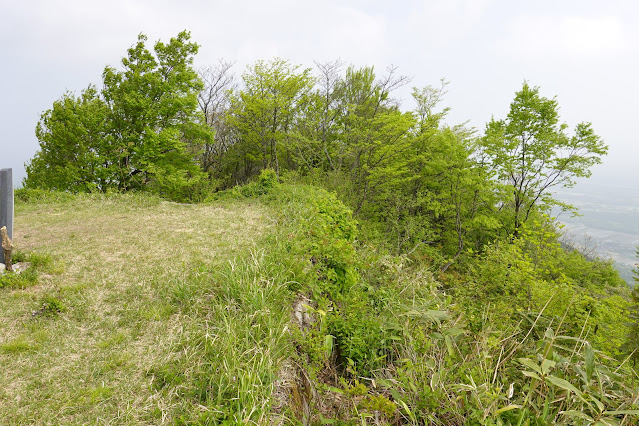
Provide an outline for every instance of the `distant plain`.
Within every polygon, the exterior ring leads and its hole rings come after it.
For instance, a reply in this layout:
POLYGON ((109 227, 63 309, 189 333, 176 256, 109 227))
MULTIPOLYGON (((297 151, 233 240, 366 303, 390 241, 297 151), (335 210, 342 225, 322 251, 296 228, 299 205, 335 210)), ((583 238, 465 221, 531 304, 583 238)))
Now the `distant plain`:
POLYGON ((558 199, 572 204, 578 208, 579 216, 572 216, 566 212, 557 215, 558 220, 564 225, 564 238, 579 248, 606 258, 611 258, 615 263, 623 278, 632 283, 632 271, 638 261, 636 251, 639 240, 639 188, 629 182, 615 183, 603 180, 593 181, 586 180, 579 182, 575 187, 555 192, 558 199))

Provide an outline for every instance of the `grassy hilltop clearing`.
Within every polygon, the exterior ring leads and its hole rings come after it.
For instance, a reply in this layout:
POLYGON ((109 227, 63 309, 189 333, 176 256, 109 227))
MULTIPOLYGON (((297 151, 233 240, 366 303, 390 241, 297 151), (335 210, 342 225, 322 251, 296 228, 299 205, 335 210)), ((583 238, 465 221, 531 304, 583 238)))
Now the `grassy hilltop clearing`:
POLYGON ((266 174, 257 182, 215 197, 219 199, 194 205, 166 202, 150 194, 70 194, 27 190, 18 193, 14 242, 19 251, 15 258, 32 262, 27 272, 2 277, 0 293, 0 417, 5 424, 82 424, 538 424, 600 418, 608 424, 635 424, 637 410, 637 375, 628 362, 622 364, 587 342, 586 320, 580 336, 565 336, 567 319, 528 311, 517 321, 498 321, 489 304, 474 321, 467 306, 433 277, 433 270, 403 257, 391 256, 356 238, 358 228, 348 209, 327 192, 307 186, 277 184, 266 174))
MULTIPOLYGON (((202 367, 206 351, 219 350, 220 362, 236 362, 242 338, 233 334, 246 332, 236 321, 231 295, 218 293, 230 291, 229 282, 239 269, 257 266, 264 261, 264 238, 273 226, 272 214, 264 206, 245 203, 230 203, 192 206, 164 202, 149 196, 62 196, 16 204, 15 244, 20 251, 44 264, 38 278, 19 289, 4 289, 0 298, 1 336, 0 417, 5 424, 40 422, 69 423, 155 423, 177 420, 181 412, 191 413, 197 405, 180 396, 180 386, 163 391, 164 370, 183 365, 182 375, 202 367), (222 333, 213 331, 225 326, 230 328, 222 333)), ((249 293, 251 284, 238 282, 249 293)), ((282 300, 276 314, 287 302, 282 300)))

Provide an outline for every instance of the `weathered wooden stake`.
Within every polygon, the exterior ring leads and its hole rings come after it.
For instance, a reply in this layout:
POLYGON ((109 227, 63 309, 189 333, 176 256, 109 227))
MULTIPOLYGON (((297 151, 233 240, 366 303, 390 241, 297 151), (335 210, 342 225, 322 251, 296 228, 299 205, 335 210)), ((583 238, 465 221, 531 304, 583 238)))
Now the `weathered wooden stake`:
MULTIPOLYGON (((12 168, 0 169, 0 227, 6 226, 9 240, 13 238, 14 199, 12 175, 12 168)), ((0 263, 5 263, 3 250, 0 250, 0 263)))
POLYGON ((11 240, 8 235, 7 228, 8 227, 4 226, 0 229, 0 236, 1 238, 4 257, 4 262, 6 271, 12 272, 12 251, 14 247, 11 240))

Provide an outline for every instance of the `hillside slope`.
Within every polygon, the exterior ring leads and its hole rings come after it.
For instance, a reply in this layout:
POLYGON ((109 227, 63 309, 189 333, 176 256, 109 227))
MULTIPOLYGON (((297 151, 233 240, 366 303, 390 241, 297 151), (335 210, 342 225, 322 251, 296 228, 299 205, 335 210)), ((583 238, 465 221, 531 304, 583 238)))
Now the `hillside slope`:
MULTIPOLYGON (((557 295, 551 295, 540 313, 517 306, 507 317, 490 304, 473 306, 434 278, 429 264, 386 253, 356 236, 359 228, 351 213, 333 194, 311 186, 278 184, 274 174, 263 174, 257 182, 212 196, 208 203, 193 205, 170 203, 148 195, 89 194, 77 195, 24 191, 16 201, 15 258, 31 261, 31 268, 19 276, 0 276, 0 419, 7 424, 416 424, 454 425, 473 424, 550 424, 599 419, 607 424, 636 424, 639 377, 628 361, 615 360, 589 342, 588 332, 570 336, 566 308, 562 318, 544 311, 557 295)), ((459 287, 480 290, 514 271, 508 266, 502 275, 499 258, 492 259, 488 249, 481 266, 496 271, 484 282, 453 273, 440 279, 456 280, 459 287)), ((503 295, 505 305, 516 296, 503 295)))

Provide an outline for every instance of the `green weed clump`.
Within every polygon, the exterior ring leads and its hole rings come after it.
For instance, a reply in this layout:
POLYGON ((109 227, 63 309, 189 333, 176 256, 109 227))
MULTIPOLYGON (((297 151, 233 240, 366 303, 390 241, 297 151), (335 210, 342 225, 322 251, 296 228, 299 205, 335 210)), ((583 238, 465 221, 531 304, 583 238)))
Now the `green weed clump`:
POLYGON ((13 255, 13 263, 25 262, 29 265, 26 269, 19 272, 11 272, 5 271, 0 277, 0 289, 23 289, 34 285, 38 283, 38 279, 41 273, 47 270, 52 262, 50 255, 43 253, 26 253, 18 251, 13 255))
POLYGON ((59 296, 51 294, 45 294, 41 299, 39 304, 40 306, 38 310, 33 312, 32 316, 52 317, 62 313, 67 310, 66 306, 59 296))
POLYGON ((28 341, 24 337, 20 337, 14 341, 0 344, 0 353, 12 355, 35 351, 37 348, 35 345, 28 341))
POLYGON ((156 391, 168 396, 177 392, 181 400, 181 407, 173 412, 179 423, 194 424, 239 424, 247 422, 262 424, 268 420, 271 409, 271 400, 281 360, 291 355, 287 335, 289 312, 281 307, 291 299, 287 286, 287 274, 270 254, 261 250, 253 252, 245 258, 233 260, 217 270, 200 269, 200 279, 191 282, 192 288, 176 287, 174 303, 180 303, 186 290, 193 296, 184 308, 193 315, 198 311, 197 320, 184 329, 181 338, 175 341, 169 357, 152 367, 147 373, 156 391), (204 301, 196 296, 200 292, 205 292, 207 296, 204 301), (202 406, 208 407, 204 413, 198 410, 202 406))
POLYGON ((65 203, 71 201, 75 198, 74 194, 68 192, 47 190, 38 188, 26 188, 19 188, 14 191, 14 197, 16 202, 33 203, 41 204, 50 203, 65 203))
POLYGON ((316 188, 303 186, 299 187, 283 187, 278 195, 270 198, 266 202, 282 206, 279 213, 293 226, 284 238, 288 256, 301 259, 306 263, 306 270, 303 278, 305 285, 298 287, 297 291, 308 295, 321 314, 322 332, 315 337, 316 342, 305 346, 320 348, 320 352, 327 352, 326 348, 330 346, 338 366, 345 370, 348 361, 353 362, 361 372, 367 374, 383 366, 393 354, 391 337, 385 335, 387 326, 383 322, 383 304, 378 303, 380 295, 377 287, 368 285, 362 278, 360 272, 363 266, 357 253, 357 222, 353 219, 351 211, 338 200, 335 195, 316 188), (287 202, 279 202, 278 197, 283 198, 287 202))
POLYGON ((216 193, 210 195, 208 200, 210 201, 230 196, 238 198, 247 198, 259 196, 267 194, 277 187, 279 184, 277 175, 275 171, 267 168, 262 170, 256 180, 253 181, 245 185, 240 186, 236 186, 231 189, 220 194, 216 193))

